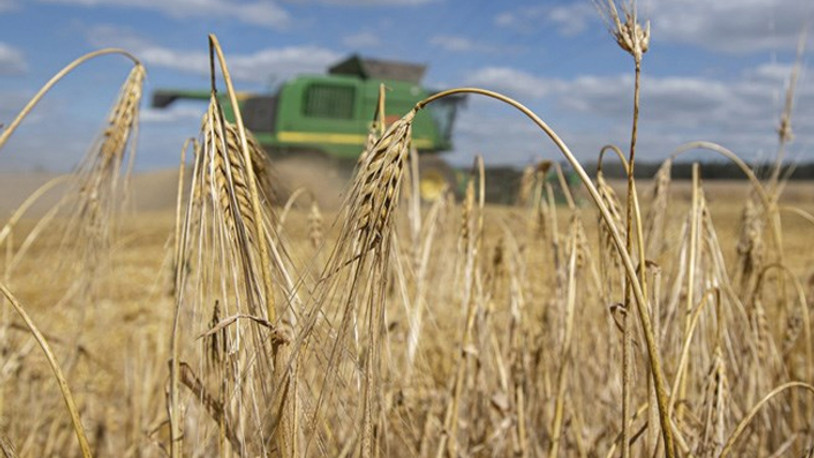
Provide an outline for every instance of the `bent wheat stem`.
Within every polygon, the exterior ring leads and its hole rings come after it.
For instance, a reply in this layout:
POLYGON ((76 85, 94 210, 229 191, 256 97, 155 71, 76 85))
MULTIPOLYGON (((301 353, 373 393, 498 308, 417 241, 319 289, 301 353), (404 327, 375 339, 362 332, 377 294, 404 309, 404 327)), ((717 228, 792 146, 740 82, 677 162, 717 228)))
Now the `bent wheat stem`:
POLYGON ((537 125, 557 146, 576 172, 607 224, 614 244, 622 260, 627 275, 631 281, 632 290, 638 309, 640 322, 643 330, 647 347, 651 372, 656 390, 662 434, 665 445, 665 449, 669 457, 674 457, 674 446, 673 435, 666 409, 667 401, 667 395, 660 357, 644 293, 631 257, 625 248, 625 244, 617 229, 613 224, 613 219, 608 209, 602 201, 598 191, 582 166, 567 146, 552 128, 531 110, 513 99, 492 91, 476 88, 467 87, 447 90, 435 94, 418 103, 415 108, 420 109, 441 98, 454 94, 469 93, 481 95, 499 100, 519 110, 537 125))
POLYGON ((741 421, 730 436, 722 450, 718 458, 724 458, 728 456, 737 440, 747 427, 751 421, 765 404, 777 395, 784 391, 794 388, 802 388, 814 394, 814 386, 803 382, 789 382, 775 388, 756 404, 741 421))
POLYGON ((26 105, 12 122, 0 135, 0 150, 19 125, 50 89, 65 76, 77 67, 86 62, 96 57, 111 54, 120 54, 132 60, 135 65, 141 65, 139 60, 131 54, 123 49, 111 48, 105 48, 84 55, 74 60, 53 76, 35 95, 26 105))

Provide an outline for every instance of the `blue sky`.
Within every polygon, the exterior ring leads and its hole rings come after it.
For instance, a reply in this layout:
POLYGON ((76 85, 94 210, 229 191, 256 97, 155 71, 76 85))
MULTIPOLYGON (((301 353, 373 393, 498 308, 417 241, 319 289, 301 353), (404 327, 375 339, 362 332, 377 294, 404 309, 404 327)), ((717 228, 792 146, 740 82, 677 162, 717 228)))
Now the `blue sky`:
MULTIPOLYGON (((585 1, 377 0, 0 0, 0 122, 7 125, 37 88, 64 65, 84 53, 106 46, 124 47, 144 61, 148 72, 145 103, 154 88, 207 88, 207 33, 217 33, 239 89, 261 92, 298 73, 318 73, 353 51, 372 57, 418 62, 429 65, 424 84, 434 88, 475 85, 505 92, 531 107, 557 131, 581 159, 591 160, 605 143, 628 143, 632 97, 632 58, 617 47, 593 2, 585 1)), ((676 146, 690 140, 718 141, 748 159, 771 159, 777 146, 776 130, 799 34, 814 17, 814 3, 809 0, 644 0, 639 3, 640 16, 652 22, 651 50, 644 56, 639 158, 661 160, 676 146)), ((96 136, 130 66, 122 57, 103 57, 75 72, 49 94, 0 153, 0 168, 64 170, 77 162, 96 136)), ((471 98, 456 124, 455 149, 447 158, 457 164, 470 164, 475 153, 483 154, 488 163, 522 165, 539 158, 560 158, 548 141, 523 117, 487 99, 471 98)), ((175 166, 184 138, 196 136, 204 104, 184 103, 159 111, 143 105, 137 164, 141 170, 175 166)), ((792 158, 814 161, 814 78, 805 70, 798 84, 793 121, 795 139, 790 149, 792 158)), ((814 48, 814 33, 809 33, 806 61, 814 48)))

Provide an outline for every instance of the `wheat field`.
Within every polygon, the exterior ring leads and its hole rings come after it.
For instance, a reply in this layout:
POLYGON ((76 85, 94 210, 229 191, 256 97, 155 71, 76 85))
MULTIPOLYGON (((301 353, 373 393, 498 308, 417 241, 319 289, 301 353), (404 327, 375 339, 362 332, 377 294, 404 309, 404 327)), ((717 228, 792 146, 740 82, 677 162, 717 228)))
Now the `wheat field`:
MULTIPOLYGON (((702 142, 678 146, 651 181, 634 181, 640 64, 648 48, 650 29, 634 13, 609 2, 606 11, 614 38, 633 59, 636 77, 630 146, 606 149, 604 161, 624 161, 629 180, 609 183, 599 170, 585 171, 559 136, 536 114, 504 95, 476 88, 455 89, 433 95, 391 125, 374 124, 339 209, 322 208, 308 191, 280 195, 273 162, 241 124, 225 119, 216 87, 237 104, 226 57, 214 36, 210 36, 213 94, 196 139, 182 145, 179 173, 163 174, 165 193, 156 193, 155 182, 130 175, 144 70, 137 58, 119 50, 102 50, 75 61, 48 85, 88 59, 116 53, 134 62, 100 137, 70 176, 56 177, 0 218, 0 448, 6 456, 648 456, 813 456, 814 444, 814 348, 810 313, 814 292, 814 255, 810 247, 814 216, 814 184, 787 181, 782 153, 791 137, 791 107, 781 117, 777 168, 759 175, 723 146, 702 142), (476 156, 462 196, 422 202, 418 193, 418 156, 410 142, 413 115, 435 100, 459 92, 494 98, 523 112, 564 154, 525 169, 514 206, 485 204, 484 162, 476 156), (683 151, 700 149, 735 162, 744 171, 744 181, 706 183, 699 164, 690 183, 670 180, 670 167, 683 151), (560 158, 582 179, 581 186, 568 191, 560 158), (138 191, 152 193, 159 201, 139 206, 138 191)), ((17 124, 16 120, 0 136, 0 149, 17 124)), ((21 121, 48 87, 21 113, 21 121)))

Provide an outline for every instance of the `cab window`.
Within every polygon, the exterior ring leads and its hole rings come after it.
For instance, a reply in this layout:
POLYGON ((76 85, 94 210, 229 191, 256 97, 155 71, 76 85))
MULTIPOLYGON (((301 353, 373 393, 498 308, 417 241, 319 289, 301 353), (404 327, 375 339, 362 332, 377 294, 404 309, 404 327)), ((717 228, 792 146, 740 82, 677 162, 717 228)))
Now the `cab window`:
POLYGON ((354 108, 355 88, 352 86, 331 84, 317 83, 309 86, 306 90, 304 98, 303 114, 308 117, 330 118, 337 119, 352 119, 354 114, 354 108))

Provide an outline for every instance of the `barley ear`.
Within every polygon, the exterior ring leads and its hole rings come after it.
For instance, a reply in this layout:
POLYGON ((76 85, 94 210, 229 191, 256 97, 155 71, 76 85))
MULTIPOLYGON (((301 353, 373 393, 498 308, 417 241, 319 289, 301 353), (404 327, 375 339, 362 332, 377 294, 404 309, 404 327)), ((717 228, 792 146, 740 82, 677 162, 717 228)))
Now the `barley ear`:
POLYGON ((611 24, 611 32, 620 48, 632 55, 637 62, 641 61, 642 55, 648 51, 650 38, 650 24, 648 20, 643 26, 639 23, 637 15, 637 9, 635 1, 631 2, 630 6, 624 4, 621 8, 624 21, 620 18, 619 10, 615 4, 615 0, 607 0, 607 6, 599 6, 600 11, 611 24))

